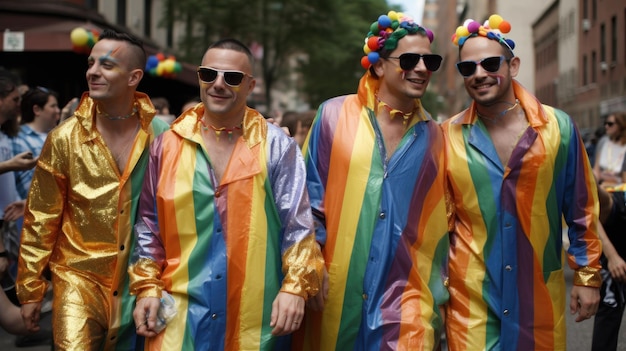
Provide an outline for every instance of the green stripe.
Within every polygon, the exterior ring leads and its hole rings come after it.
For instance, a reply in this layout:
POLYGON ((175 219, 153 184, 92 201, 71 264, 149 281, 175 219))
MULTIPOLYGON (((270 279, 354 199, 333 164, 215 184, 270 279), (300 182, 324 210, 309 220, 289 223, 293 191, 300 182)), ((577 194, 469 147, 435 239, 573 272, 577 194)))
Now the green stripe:
POLYGON ((566 164, 569 151, 569 146, 571 130, 571 123, 567 123, 570 117, 558 110, 546 109, 546 112, 549 116, 554 111, 560 134, 560 141, 551 140, 548 142, 558 142, 559 146, 557 154, 554 160, 554 167, 552 184, 546 197, 546 209, 548 216, 549 228, 550 232, 548 238, 553 239, 547 241, 543 254, 543 262, 544 281, 548 280, 552 271, 562 268, 561 257, 561 250, 556 249, 557 245, 561 246, 561 238, 562 234, 560 230, 562 218, 556 207, 550 204, 557 204, 556 183, 557 179, 555 178, 564 168, 566 164), (560 254, 554 255, 555 251, 560 254))
MULTIPOLYGON (((494 244, 495 235, 488 235, 495 232, 493 226, 498 224, 485 221, 487 213, 496 213, 497 209, 497 205, 494 201, 494 193, 490 182, 486 182, 487 186, 482 187, 479 189, 474 188, 473 190, 476 194, 481 212, 481 219, 485 226, 487 234, 487 239, 483 248, 483 258, 488 257, 494 244)), ((485 179, 491 179, 488 171, 488 167, 485 163, 485 159, 483 155, 475 150, 469 144, 469 139, 472 126, 468 125, 463 127, 463 137, 467 150, 466 149, 468 167, 473 184, 483 184, 485 179)), ((490 340, 497 340, 500 334, 499 325, 499 319, 490 312, 488 316, 486 336, 486 343, 490 340)), ((491 285, 487 274, 485 274, 483 284, 482 296, 490 296, 487 287, 491 285)), ((482 121, 478 120, 475 125, 487 136, 489 135, 482 121)))
POLYGON ((270 327, 272 304, 277 295, 281 285, 278 278, 282 276, 282 256, 280 250, 281 246, 280 239, 281 224, 275 203, 269 178, 266 178, 264 186, 266 196, 264 205, 267 219, 265 279, 265 287, 262 307, 263 311, 263 316, 260 345, 260 350, 274 350, 275 338, 271 335, 272 327, 270 327))
MULTIPOLYGON (((203 155, 203 151, 201 147, 197 145, 195 158, 196 162, 192 187, 194 210, 197 228, 197 240, 196 244, 188 258, 188 277, 195 277, 202 276, 202 270, 207 267, 205 260, 210 255, 211 242, 214 231, 214 224, 215 208, 212 202, 214 191, 207 169, 209 169, 209 165, 206 159, 203 155)), ((187 321, 183 339, 182 350, 190 350, 194 349, 193 336, 195 334, 191 328, 191 323, 187 321)), ((197 292, 202 290, 203 281, 196 279, 196 285, 193 285, 193 281, 190 279, 187 290, 197 292)), ((179 258, 184 261, 185 257, 179 258)), ((203 331, 194 331, 200 333, 203 331)))
POLYGON ((374 185, 365 189, 359 219, 357 225, 354 245, 352 250, 345 289, 341 320, 338 333, 339 336, 335 350, 353 350, 359 327, 361 323, 363 302, 363 281, 369 258, 369 254, 375 225, 381 200, 382 188, 379 184, 383 178, 382 162, 378 148, 373 148, 369 177, 367 184, 374 185), (340 344, 340 342, 350 342, 350 344, 340 344), (349 335, 354 337, 345 337, 349 335))

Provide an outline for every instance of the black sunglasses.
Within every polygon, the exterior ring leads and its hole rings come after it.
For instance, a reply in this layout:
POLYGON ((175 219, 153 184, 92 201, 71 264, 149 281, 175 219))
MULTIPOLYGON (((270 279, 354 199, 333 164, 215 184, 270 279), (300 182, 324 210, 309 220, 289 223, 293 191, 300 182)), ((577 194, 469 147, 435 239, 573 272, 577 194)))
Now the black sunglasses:
POLYGON ((222 70, 209 67, 199 67, 197 72, 200 80, 206 83, 211 83, 215 82, 220 73, 224 78, 224 82, 231 87, 235 87, 239 86, 242 82, 244 77, 247 76, 252 77, 252 76, 243 72, 234 70, 222 70))
POLYGON ((431 54, 423 54, 409 53, 405 53, 397 57, 388 57, 388 59, 399 59, 399 64, 402 70, 407 71, 413 70, 417 65, 422 58, 428 71, 437 71, 441 65, 442 59, 441 55, 431 54))
POLYGON ((614 125, 616 123, 611 121, 606 121, 605 120, 604 125, 610 127, 614 125))
POLYGON ((464 77, 469 77, 473 75, 476 71, 478 65, 480 65, 485 71, 493 73, 497 72, 500 68, 502 61, 510 61, 503 56, 494 56, 492 57, 488 57, 478 61, 462 61, 457 63, 456 66, 459 73, 464 77))

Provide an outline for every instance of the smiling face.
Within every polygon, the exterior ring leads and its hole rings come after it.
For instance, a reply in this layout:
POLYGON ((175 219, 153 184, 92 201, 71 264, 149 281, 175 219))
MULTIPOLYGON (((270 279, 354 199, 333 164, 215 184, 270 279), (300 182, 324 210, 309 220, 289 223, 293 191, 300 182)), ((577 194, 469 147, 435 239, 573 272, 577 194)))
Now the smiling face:
POLYGON ((88 60, 88 68, 86 75, 89 88, 90 97, 96 100, 103 101, 115 101, 123 96, 125 97, 134 92, 143 74, 143 70, 132 67, 134 61, 133 52, 128 43, 118 40, 103 39, 97 42, 94 46, 88 60))
POLYGON ((238 86, 232 86, 225 83, 224 72, 220 72, 214 81, 210 83, 199 80, 200 88, 200 97, 205 106, 205 113, 209 119, 213 120, 234 121, 242 117, 246 107, 246 100, 248 96, 252 91, 255 85, 255 81, 252 75, 252 69, 250 61, 246 54, 235 50, 220 48, 211 48, 204 55, 201 66, 223 71, 238 71, 246 74, 241 82, 238 86))
MULTIPOLYGON (((502 101, 514 102, 515 98, 512 86, 513 77, 517 75, 519 68, 519 58, 515 57, 511 59, 502 61, 498 70, 494 72, 490 72, 484 69, 481 65, 477 65, 474 73, 468 77, 464 77, 464 82, 466 90, 472 99, 480 105, 489 106, 502 101)), ((486 58, 500 56, 510 55, 501 44, 494 40, 479 36, 468 39, 464 44, 460 51, 459 57, 460 61, 471 61, 478 62, 486 58)))
MULTIPOLYGON (((380 80, 380 94, 389 96, 381 96, 381 99, 385 98, 385 101, 392 103, 390 96, 407 101, 411 104, 413 99, 420 98, 424 95, 430 79, 432 72, 428 71, 424 63, 424 59, 420 58, 419 62, 413 69, 405 71, 400 68, 399 59, 385 58, 377 62, 374 68, 376 74, 380 80)), ((397 47, 390 55, 390 57, 399 57, 403 54, 407 53, 424 54, 431 54, 430 43, 429 39, 425 35, 408 35, 399 40, 397 47)), ((395 105, 401 105, 401 102, 395 105)))

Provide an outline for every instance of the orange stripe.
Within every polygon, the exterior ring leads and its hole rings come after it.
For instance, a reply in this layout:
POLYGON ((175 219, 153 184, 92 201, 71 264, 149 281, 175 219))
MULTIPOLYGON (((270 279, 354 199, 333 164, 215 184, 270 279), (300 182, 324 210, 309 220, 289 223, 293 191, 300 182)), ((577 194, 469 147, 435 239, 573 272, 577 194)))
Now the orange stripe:
MULTIPOLYGON (((350 163, 346 160, 331 153, 327 186, 325 190, 325 213, 330 214, 336 214, 341 213, 346 186, 350 163), (332 184, 332 188, 328 188, 328 184, 332 184)), ((351 131, 357 131, 361 117, 347 116, 342 112, 338 120, 333 139, 333 143, 332 150, 346 150, 342 156, 352 154, 353 147, 356 145, 355 138, 357 134, 351 131), (340 147, 335 144, 345 144, 340 147)), ((334 255, 337 235, 329 235, 324 248, 327 269, 331 265, 334 255)), ((326 217, 327 223, 326 222, 327 233, 337 233, 340 222, 338 216, 331 215, 326 217)), ((341 111, 352 109, 344 105, 341 111)))
MULTIPOLYGON (((228 184, 227 193, 227 222, 223 232, 227 234, 226 240, 228 273, 227 301, 229 305, 227 309, 226 334, 225 339, 225 350, 238 350, 240 346, 240 311, 245 274, 231 274, 230 272, 238 271, 245 272, 246 263, 248 256, 248 235, 250 223, 252 204, 243 204, 240 199, 249 197, 253 192, 254 176, 228 184)), ((242 155, 236 150, 240 147, 247 147, 245 143, 238 143, 232 155, 242 155)), ((263 144, 257 144, 251 151, 257 156, 263 144)))

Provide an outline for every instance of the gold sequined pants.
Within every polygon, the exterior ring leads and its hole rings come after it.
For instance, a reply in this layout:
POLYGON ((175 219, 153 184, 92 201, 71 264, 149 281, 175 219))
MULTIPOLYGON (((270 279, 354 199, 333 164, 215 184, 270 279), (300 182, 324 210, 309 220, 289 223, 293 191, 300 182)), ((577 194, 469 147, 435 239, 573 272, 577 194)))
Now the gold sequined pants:
POLYGON ((54 291, 54 299, 52 313, 52 322, 55 351, 68 350, 101 350, 108 327, 109 315, 109 302, 107 298, 107 288, 83 276, 72 272, 63 271, 54 273, 52 279, 54 291))

